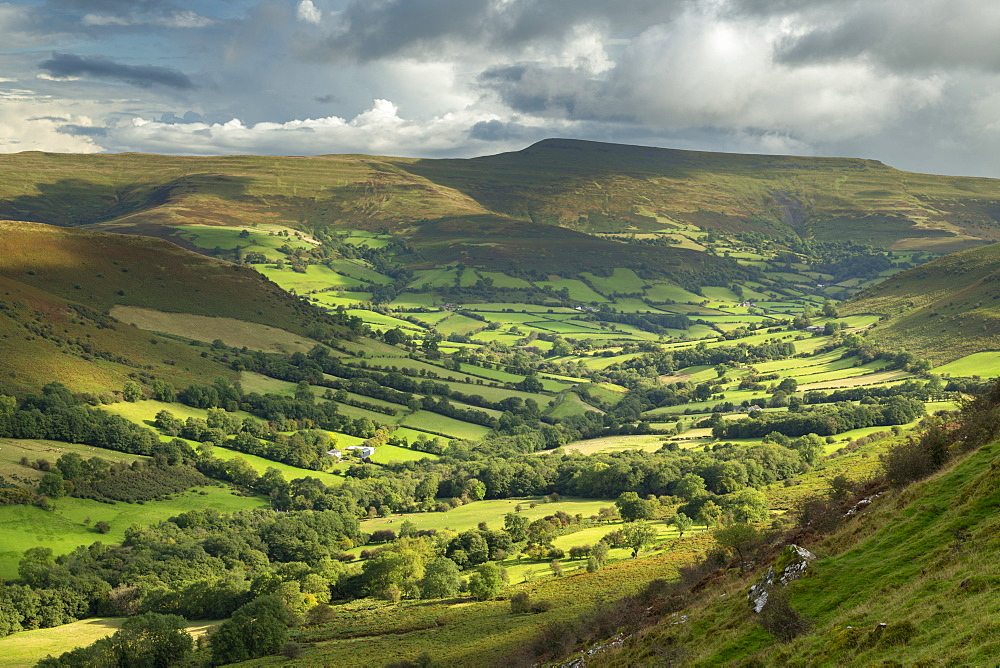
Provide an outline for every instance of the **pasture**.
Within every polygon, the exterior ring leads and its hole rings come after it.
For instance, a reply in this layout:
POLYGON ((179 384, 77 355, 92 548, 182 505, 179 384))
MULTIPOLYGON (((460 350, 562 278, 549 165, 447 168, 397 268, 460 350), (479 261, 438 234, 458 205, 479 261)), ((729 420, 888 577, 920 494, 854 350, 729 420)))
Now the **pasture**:
POLYGON ((269 506, 264 498, 238 496, 227 488, 210 486, 177 494, 171 500, 151 501, 140 504, 117 503, 112 505, 91 500, 64 497, 54 501, 55 510, 48 511, 32 506, 0 506, 0 578, 13 579, 17 577, 17 563, 25 550, 35 547, 50 547, 56 555, 69 552, 77 547, 99 541, 110 543, 121 542, 126 529, 133 524, 148 525, 191 510, 215 509, 223 513, 269 506), (104 520, 112 527, 107 534, 99 534, 93 528, 94 523, 104 520))
MULTIPOLYGON (((87 646, 100 639, 112 635, 119 629, 126 618, 94 617, 56 627, 20 632, 0 639, 0 668, 13 668, 33 665, 50 654, 56 657, 75 648, 87 646)), ((208 633, 224 620, 200 620, 187 623, 185 628, 195 639, 208 633)))
POLYGON ((131 306, 114 306, 110 312, 112 317, 144 330, 163 333, 209 343, 219 339, 231 347, 246 347, 254 350, 282 353, 307 352, 317 345, 316 341, 271 326, 230 318, 166 312, 131 306))

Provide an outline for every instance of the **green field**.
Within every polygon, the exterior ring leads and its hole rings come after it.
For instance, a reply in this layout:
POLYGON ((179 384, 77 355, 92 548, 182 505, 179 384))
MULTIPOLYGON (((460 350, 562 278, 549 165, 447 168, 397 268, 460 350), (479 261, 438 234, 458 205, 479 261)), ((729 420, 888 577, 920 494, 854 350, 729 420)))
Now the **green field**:
POLYGON ((212 317, 189 314, 170 313, 128 306, 117 306, 111 309, 111 315, 119 320, 135 325, 141 329, 179 336, 208 343, 219 340, 233 347, 245 347, 256 350, 282 353, 307 352, 317 345, 316 341, 289 332, 265 325, 229 318, 212 317))
POLYGON ((935 373, 954 376, 978 376, 984 378, 994 378, 1000 376, 1000 352, 985 352, 975 353, 953 361, 934 369, 935 373))
POLYGON ((381 518, 361 521, 362 531, 369 532, 379 529, 393 528, 404 520, 410 521, 419 529, 452 530, 458 532, 476 528, 480 522, 486 522, 492 528, 502 528, 505 514, 512 512, 520 505, 522 515, 532 520, 550 515, 560 510, 571 515, 581 514, 585 517, 596 515, 601 508, 613 505, 613 501, 585 499, 566 497, 556 502, 547 502, 541 497, 525 497, 525 498, 479 501, 460 506, 445 513, 438 512, 401 514, 386 518, 381 518), (535 504, 534 509, 529 506, 535 504))
POLYGON ((12 579, 17 577, 17 564, 23 551, 38 546, 51 548, 55 554, 64 554, 80 546, 99 541, 110 543, 121 541, 127 528, 132 524, 146 525, 192 510, 212 508, 225 513, 268 506, 266 499, 238 496, 225 487, 199 488, 176 495, 172 500, 152 501, 141 504, 118 503, 110 505, 87 499, 63 498, 55 500, 55 511, 47 511, 31 506, 0 506, 0 578, 12 579), (98 521, 107 521, 112 529, 105 535, 98 534, 92 527, 98 521))
POLYGON ((304 273, 295 271, 289 268, 277 268, 267 265, 255 265, 256 269, 265 276, 287 290, 300 294, 306 294, 322 290, 333 288, 359 287, 365 284, 361 281, 338 273, 323 265, 308 265, 304 273))
POLYGON ((420 410, 413 414, 402 417, 398 424, 404 426, 433 433, 441 434, 449 437, 475 440, 481 438, 490 432, 488 427, 466 422, 428 411, 420 410))
MULTIPOLYGON (((76 648, 86 646, 102 638, 112 635, 119 629, 126 618, 95 617, 56 627, 20 632, 0 639, 0 667, 9 668, 30 666, 49 655, 57 657, 64 653, 76 648)), ((220 624, 222 620, 202 621, 189 622, 186 629, 195 639, 207 633, 220 624)))

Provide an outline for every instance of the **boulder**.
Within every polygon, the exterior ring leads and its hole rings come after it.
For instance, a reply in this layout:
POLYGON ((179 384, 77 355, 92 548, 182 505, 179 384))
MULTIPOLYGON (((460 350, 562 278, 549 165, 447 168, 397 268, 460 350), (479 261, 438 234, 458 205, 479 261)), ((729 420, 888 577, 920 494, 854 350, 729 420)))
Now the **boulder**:
POLYGON ((756 584, 752 585, 748 593, 748 601, 755 613, 760 613, 766 605, 770 591, 776 586, 783 586, 804 576, 808 569, 809 563, 818 557, 802 547, 793 544, 785 547, 767 572, 756 584))

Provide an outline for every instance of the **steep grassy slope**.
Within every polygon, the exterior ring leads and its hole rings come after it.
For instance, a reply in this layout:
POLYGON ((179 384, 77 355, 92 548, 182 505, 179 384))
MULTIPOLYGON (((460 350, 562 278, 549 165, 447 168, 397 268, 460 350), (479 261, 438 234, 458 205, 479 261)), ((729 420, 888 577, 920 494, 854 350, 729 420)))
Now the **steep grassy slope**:
POLYGON ((763 574, 761 567, 745 574, 735 567, 712 579, 695 603, 683 609, 684 619, 675 614, 616 649, 587 659, 587 666, 643 665, 665 652, 684 665, 930 665, 944 662, 950 665, 993 665, 1000 650, 1000 601, 996 596, 1000 528, 995 510, 1000 498, 1000 444, 993 442, 929 480, 883 496, 825 540, 807 547, 819 556, 805 578, 789 586, 789 601, 794 611, 811 619, 810 630, 783 644, 756 623, 747 601, 748 586, 763 574))
POLYGON ((228 377, 235 378, 235 372, 209 359, 200 357, 198 349, 171 339, 155 336, 131 326, 115 321, 99 311, 79 303, 66 300, 40 289, 0 276, 0 387, 0 393, 19 394, 34 390, 47 383, 58 380, 77 392, 97 393, 120 390, 126 381, 142 375, 164 379, 179 387, 207 378, 228 377))
MULTIPOLYGON (((568 140, 546 140, 521 151, 465 160, 422 160, 348 155, 293 158, 243 156, 192 158, 132 154, 97 156, 56 155, 33 152, 0 157, 0 217, 68 225, 98 224, 108 229, 183 238, 163 226, 190 224, 228 225, 277 223, 305 229, 334 228, 390 229, 408 236, 418 232, 414 225, 428 221, 458 220, 469 237, 494 216, 514 219, 529 227, 552 224, 594 233, 648 232, 687 224, 730 231, 794 234, 825 240, 853 239, 885 247, 947 251, 1000 240, 1000 191, 995 180, 904 173, 871 160, 702 153, 568 140)), ((580 238, 570 235, 560 241, 569 245, 580 238)))
POLYGON ((862 292, 854 299, 842 305, 841 312, 845 314, 873 313, 885 317, 868 335, 873 341, 888 348, 904 348, 938 363, 946 363, 977 351, 1000 350, 1000 292, 997 281, 1000 277, 1000 243, 949 255, 897 275, 886 281, 862 292))

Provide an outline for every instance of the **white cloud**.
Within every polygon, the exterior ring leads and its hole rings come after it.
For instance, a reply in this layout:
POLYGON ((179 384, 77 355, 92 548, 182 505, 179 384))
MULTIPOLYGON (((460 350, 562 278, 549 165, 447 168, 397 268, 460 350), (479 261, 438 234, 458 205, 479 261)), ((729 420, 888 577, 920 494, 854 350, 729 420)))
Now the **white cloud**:
POLYGON ((58 131, 60 127, 70 124, 88 126, 93 123, 90 117, 67 112, 67 105, 63 102, 49 99, 44 96, 31 95, 32 91, 18 91, 5 95, 0 90, 0 154, 32 150, 37 151, 93 153, 103 150, 91 137, 67 135, 58 131))
MULTIPOLYGON (((337 116, 289 121, 283 123, 263 122, 248 126, 237 118, 224 123, 164 123, 137 117, 127 126, 108 130, 108 142, 139 151, 204 154, 262 153, 266 154, 311 155, 327 153, 364 153, 388 155, 423 155, 451 153, 462 149, 468 142, 468 130, 477 122, 495 118, 471 112, 454 112, 421 121, 402 118, 395 103, 379 98, 371 107, 349 120, 337 116)), ((482 146, 500 149, 508 145, 481 142, 482 146)))
POLYGON ((323 14, 321 10, 310 0, 300 0, 296 9, 296 16, 301 21, 317 25, 321 23, 323 14))
POLYGON ((638 37, 627 51, 613 77, 613 99, 628 100, 642 122, 655 127, 672 128, 710 126, 735 129, 756 128, 772 132, 795 134, 808 141, 831 141, 872 134, 909 108, 918 108, 937 101, 944 85, 941 76, 893 74, 862 59, 796 66, 784 65, 773 61, 774 44, 790 28, 774 22, 737 24, 721 21, 710 13, 689 13, 675 24, 651 28, 638 37))

